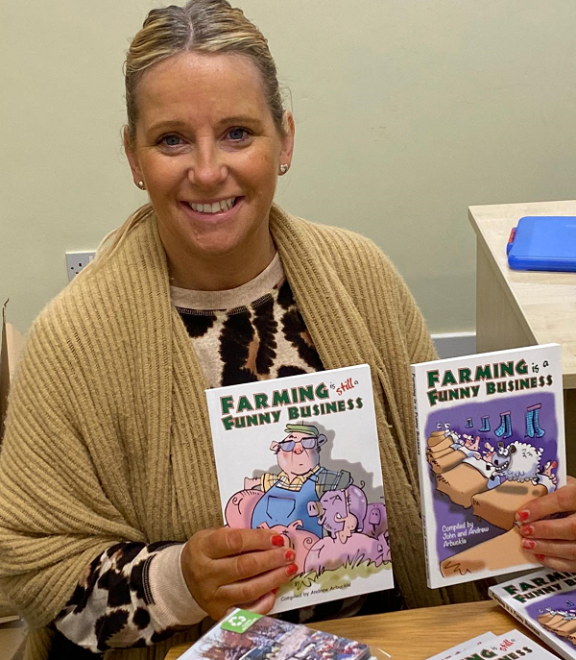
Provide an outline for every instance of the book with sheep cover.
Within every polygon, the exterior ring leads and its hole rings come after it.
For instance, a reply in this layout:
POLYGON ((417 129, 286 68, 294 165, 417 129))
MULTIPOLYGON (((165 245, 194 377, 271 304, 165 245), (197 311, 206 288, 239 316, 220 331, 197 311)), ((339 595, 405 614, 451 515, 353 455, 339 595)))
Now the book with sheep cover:
POLYGON ((558 345, 550 344, 434 361, 412 365, 419 470, 428 580, 428 586, 435 588, 536 567, 533 555, 523 549, 514 513, 529 501, 546 494, 565 484, 566 477, 561 352, 558 345))
POLYGON ((556 571, 545 568, 502 583, 489 588, 489 595, 511 614, 564 658, 570 660, 576 658, 576 573, 556 571))
POLYGON ((393 587, 386 511, 370 369, 367 364, 344 368, 206 390, 220 496, 226 525, 238 528, 269 528, 275 530, 295 552, 296 575, 277 594, 274 613, 393 587))

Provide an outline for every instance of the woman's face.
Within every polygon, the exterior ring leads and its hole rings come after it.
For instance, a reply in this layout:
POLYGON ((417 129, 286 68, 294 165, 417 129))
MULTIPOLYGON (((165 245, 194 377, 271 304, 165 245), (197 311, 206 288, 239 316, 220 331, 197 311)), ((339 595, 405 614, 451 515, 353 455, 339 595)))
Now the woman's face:
POLYGON ((280 164, 290 164, 293 142, 293 123, 290 117, 292 132, 286 137, 279 134, 266 101, 259 72, 248 58, 234 54, 183 53, 152 66, 140 80, 136 92, 138 114, 135 145, 126 145, 135 182, 144 181, 159 220, 159 232, 169 258, 177 272, 193 258, 204 264, 212 259, 250 259, 270 245, 268 219, 280 164))

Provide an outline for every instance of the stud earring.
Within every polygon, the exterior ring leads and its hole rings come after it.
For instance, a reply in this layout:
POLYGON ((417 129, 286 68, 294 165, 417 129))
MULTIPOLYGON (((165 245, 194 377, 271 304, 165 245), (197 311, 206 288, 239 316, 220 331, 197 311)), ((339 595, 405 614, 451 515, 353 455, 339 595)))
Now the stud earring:
POLYGON ((279 168, 279 173, 280 175, 284 175, 289 169, 289 166, 286 164, 281 164, 279 168))
POLYGON ((138 181, 137 185, 141 190, 145 190, 146 189, 145 185, 143 181, 138 181))

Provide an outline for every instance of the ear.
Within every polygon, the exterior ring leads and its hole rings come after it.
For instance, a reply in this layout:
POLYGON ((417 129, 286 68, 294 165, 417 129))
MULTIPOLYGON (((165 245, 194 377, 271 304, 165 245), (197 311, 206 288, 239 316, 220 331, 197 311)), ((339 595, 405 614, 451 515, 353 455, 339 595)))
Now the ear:
POLYGON ((274 453, 278 453, 280 449, 279 443, 275 441, 273 441, 270 446, 270 450, 274 452, 274 453))
POLYGON ((295 125, 293 116, 291 112, 285 110, 283 121, 284 134, 282 137, 282 146, 280 154, 280 163, 290 166, 293 154, 295 131, 295 125))
POLYGON ((131 145, 129 138, 129 131, 126 125, 123 132, 123 140, 125 152, 127 156, 132 174, 133 180, 137 187, 140 180, 145 182, 141 170, 138 159, 131 145))

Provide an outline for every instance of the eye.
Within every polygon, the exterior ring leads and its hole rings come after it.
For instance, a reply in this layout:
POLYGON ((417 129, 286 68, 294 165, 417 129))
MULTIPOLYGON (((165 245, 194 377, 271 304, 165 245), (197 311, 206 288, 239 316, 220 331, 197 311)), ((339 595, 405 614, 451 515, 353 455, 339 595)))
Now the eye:
POLYGON ((234 127, 229 130, 227 136, 233 141, 242 141, 248 137, 249 133, 247 130, 241 127, 234 127))
POLYGON ((172 134, 162 136, 158 142, 160 145, 168 147, 176 147, 181 145, 182 141, 179 136, 172 134))

